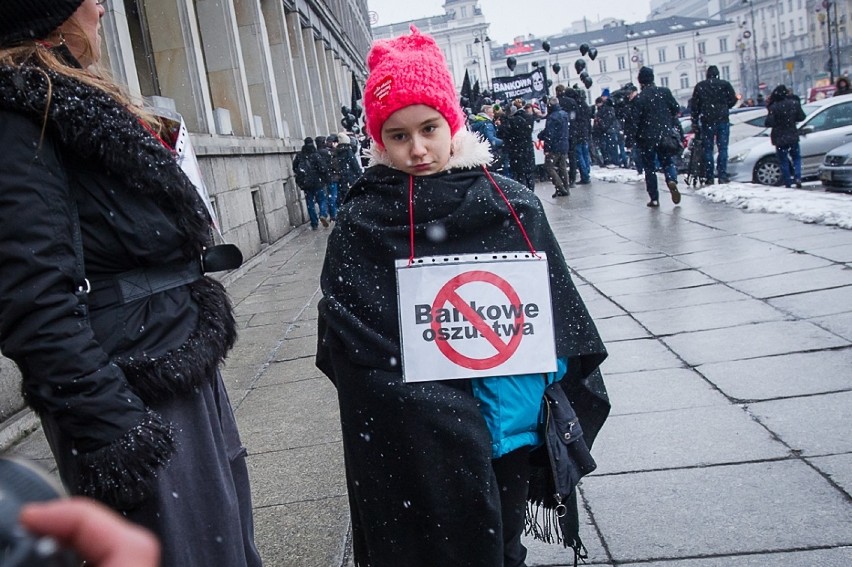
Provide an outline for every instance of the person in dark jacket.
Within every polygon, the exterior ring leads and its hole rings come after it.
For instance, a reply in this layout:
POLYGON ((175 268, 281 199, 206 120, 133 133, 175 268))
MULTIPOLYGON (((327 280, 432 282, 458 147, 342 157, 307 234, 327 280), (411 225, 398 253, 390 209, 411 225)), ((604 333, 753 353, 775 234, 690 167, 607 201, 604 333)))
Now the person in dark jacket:
POLYGON ((791 92, 783 84, 778 86, 773 90, 768 103, 768 113, 765 125, 771 129, 770 138, 772 143, 776 148, 776 153, 780 166, 784 185, 789 189, 794 182, 797 188, 801 188, 801 157, 799 145, 799 134, 797 123, 805 119, 805 114, 802 108, 800 99, 791 92))
POLYGON ((488 142, 493 158, 493 160, 489 166, 495 170, 500 168, 501 162, 501 154, 504 141, 497 136, 497 128, 494 122, 494 108, 492 104, 483 104, 479 113, 471 117, 469 123, 471 131, 475 132, 483 139, 488 142))
POLYGON ((236 340, 236 325, 227 293, 220 283, 202 272, 213 265, 201 263, 212 245, 212 219, 205 200, 177 162, 173 138, 157 117, 133 103, 120 87, 99 73, 100 21, 106 10, 98 0, 4 0, 0 7, 0 243, 0 350, 20 368, 24 400, 39 416, 61 478, 69 492, 97 499, 155 533, 161 543, 163 567, 257 567, 262 563, 254 543, 249 477, 236 423, 218 367, 236 340))
POLYGON ((571 88, 568 92, 573 94, 573 97, 577 105, 578 112, 576 120, 572 124, 570 135, 574 150, 577 155, 577 165, 580 175, 579 184, 587 184, 591 183, 590 175, 592 162, 590 150, 591 138, 592 110, 586 102, 585 97, 583 92, 575 88, 571 88))
POLYGON ((736 93, 730 82, 720 79, 718 68, 714 65, 710 65, 707 70, 705 80, 701 81, 695 86, 691 100, 691 115, 693 126, 700 128, 700 135, 703 143, 705 164, 705 184, 710 185, 714 184, 714 140, 718 153, 718 157, 716 161, 715 176, 720 183, 728 183, 727 169, 728 145, 730 132, 729 111, 737 102, 736 93))
POLYGON ((579 107, 573 95, 573 89, 568 89, 563 85, 557 85, 555 90, 560 106, 567 114, 569 123, 569 136, 570 148, 568 154, 568 172, 569 186, 573 187, 576 181, 578 169, 578 163, 576 151, 576 146, 579 140, 575 127, 575 122, 577 122, 579 117, 579 107))
POLYGON ((328 202, 326 191, 328 180, 326 172, 327 166, 319 153, 314 138, 308 137, 304 139, 303 146, 298 154, 294 157, 293 166, 296 183, 304 193, 310 223, 312 230, 317 230, 320 223, 325 227, 329 227, 328 202))
POLYGON ((833 96, 841 96, 845 95, 852 94, 852 88, 850 88, 850 84, 848 78, 841 76, 836 80, 835 85, 836 87, 833 96))
POLYGON ((531 106, 528 110, 522 106, 510 105, 510 116, 503 120, 502 126, 504 146, 507 152, 510 166, 514 179, 533 191, 535 187, 535 158, 532 134, 536 118, 531 106))
POLYGON ((654 81, 654 74, 651 68, 643 66, 639 71, 638 76, 640 91, 634 102, 633 122, 630 128, 630 136, 639 148, 645 175, 646 189, 650 198, 647 207, 659 207, 659 195, 656 172, 657 163, 662 170, 674 204, 680 204, 681 196, 677 187, 677 172, 672 153, 660 149, 663 138, 679 127, 677 116, 680 108, 676 100, 668 88, 655 86, 654 81))
POLYGON ((328 212, 329 219, 332 221, 336 220, 336 213, 337 209, 336 200, 336 185, 333 184, 334 173, 332 167, 332 152, 327 141, 327 136, 315 136, 315 141, 323 182, 323 191, 326 196, 326 205, 328 212), (334 199, 331 196, 331 191, 335 191, 334 199))
MULTIPOLYGON (((488 171, 489 145, 467 129, 453 81, 439 45, 412 26, 412 34, 375 42, 367 56, 368 76, 363 93, 367 130, 373 140, 371 165, 349 192, 329 241, 321 278, 322 298, 319 304, 317 365, 333 382, 338 390, 355 564, 373 567, 497 566, 523 567, 527 552, 520 540, 528 517, 532 534, 545 539, 561 532, 576 556, 582 553, 574 498, 555 497, 549 487, 553 472, 541 446, 542 393, 549 382, 564 390, 576 409, 585 437, 594 438, 610 409, 598 366, 605 356, 603 345, 576 289, 538 197, 521 184, 488 171), (448 341, 434 341, 425 340, 402 345, 400 315, 409 315, 414 292, 402 286, 403 278, 422 267, 425 284, 434 265, 421 263, 421 257, 493 253, 514 249, 530 254, 530 246, 548 257, 540 284, 549 284, 556 346, 552 372, 501 375, 502 364, 447 380, 439 372, 448 341), (415 381, 405 361, 414 348, 434 360, 415 381), (554 501, 567 502, 561 520, 552 515, 554 501), (527 517, 527 504, 550 510, 533 509, 527 517)), ((450 295, 477 303, 482 296, 464 284, 450 295)), ((469 312, 457 320, 461 329, 479 317, 469 312)), ((530 288, 518 285, 518 297, 529 297, 530 288)), ((464 348, 456 340, 450 348, 464 348)))
POLYGON ((599 97, 600 104, 596 98, 596 106, 597 108, 594 120, 594 128, 598 133, 604 165, 615 167, 621 165, 621 160, 619 156, 619 133, 620 125, 615 112, 614 104, 609 98, 599 97))
POLYGON ((545 162, 545 167, 555 188, 552 197, 563 196, 568 196, 573 185, 570 181, 568 173, 568 154, 570 150, 570 143, 569 120, 567 113, 560 106, 557 98, 552 97, 548 100, 546 124, 544 130, 538 133, 538 138, 544 142, 545 162))
POLYGON ((333 166, 339 174, 338 207, 343 201, 351 186, 355 183, 362 172, 360 162, 356 157, 350 137, 345 132, 341 132, 337 134, 338 142, 339 142, 332 157, 333 166))

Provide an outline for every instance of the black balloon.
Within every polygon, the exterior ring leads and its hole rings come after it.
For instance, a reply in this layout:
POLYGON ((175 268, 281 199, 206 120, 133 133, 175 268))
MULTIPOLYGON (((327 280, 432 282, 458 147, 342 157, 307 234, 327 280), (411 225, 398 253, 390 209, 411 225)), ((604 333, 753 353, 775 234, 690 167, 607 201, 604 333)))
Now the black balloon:
POLYGON ((561 65, 557 62, 553 64, 552 65, 552 69, 554 73, 558 75, 561 70, 561 65))
POLYGON ((549 53, 551 47, 550 43, 546 40, 542 42, 542 47, 544 50, 544 51, 549 53))
POLYGON ((579 74, 579 75, 581 79, 589 77, 588 71, 584 69, 579 74))
POLYGON ((589 56, 592 61, 596 58, 597 54, 598 53, 596 48, 595 47, 591 47, 588 52, 588 56, 589 56))
POLYGON ((591 78, 587 75, 582 78, 583 83, 586 88, 587 89, 591 88, 593 82, 591 78))
POLYGON ((589 51, 589 47, 588 44, 584 43, 579 46, 579 50, 581 54, 585 56, 589 51))
POLYGON ((537 68, 539 67, 539 63, 536 61, 535 61, 531 64, 533 68, 537 68))
POLYGON ((517 62, 516 58, 512 56, 511 56, 507 58, 506 62, 508 67, 510 71, 514 71, 515 67, 516 69, 517 62))
POLYGON ((574 64, 575 69, 578 74, 582 72, 586 68, 586 64, 585 60, 581 58, 582 59, 577 59, 574 64))

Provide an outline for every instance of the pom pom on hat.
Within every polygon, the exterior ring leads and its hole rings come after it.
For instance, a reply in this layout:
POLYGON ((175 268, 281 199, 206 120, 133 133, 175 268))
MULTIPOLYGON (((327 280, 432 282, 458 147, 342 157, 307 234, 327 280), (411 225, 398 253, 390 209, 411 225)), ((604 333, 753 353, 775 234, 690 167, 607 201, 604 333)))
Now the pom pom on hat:
POLYGON ((367 132, 379 147, 383 147, 381 139, 381 130, 384 123, 394 112, 408 106, 419 104, 430 106, 442 114, 447 121, 453 135, 463 127, 465 119, 460 106, 454 83, 441 50, 431 36, 420 33, 416 26, 410 25, 411 34, 387 40, 378 40, 374 42, 367 57, 367 63, 370 73, 364 89, 364 101, 367 132))
POLYGON ((82 4, 84 0, 0 0, 0 46, 10 46, 25 40, 42 39, 48 35, 67 20, 82 4))

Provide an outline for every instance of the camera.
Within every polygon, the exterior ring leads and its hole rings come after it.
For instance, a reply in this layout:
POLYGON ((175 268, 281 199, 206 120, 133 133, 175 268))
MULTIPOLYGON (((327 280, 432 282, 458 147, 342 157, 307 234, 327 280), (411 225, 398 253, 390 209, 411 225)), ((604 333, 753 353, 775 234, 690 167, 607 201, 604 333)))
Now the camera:
POLYGON ((18 519, 21 507, 30 502, 47 501, 64 496, 64 492, 59 484, 46 473, 29 462, 14 458, 0 457, 0 567, 78 567, 83 563, 75 554, 61 547, 54 539, 47 537, 39 537, 29 533, 19 524, 18 519))

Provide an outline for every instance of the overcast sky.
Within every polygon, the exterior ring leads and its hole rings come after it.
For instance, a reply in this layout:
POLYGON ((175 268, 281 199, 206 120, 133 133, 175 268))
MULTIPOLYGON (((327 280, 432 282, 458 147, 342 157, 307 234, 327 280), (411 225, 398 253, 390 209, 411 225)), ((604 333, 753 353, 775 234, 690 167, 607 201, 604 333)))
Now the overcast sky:
MULTIPOLYGON (((515 36, 530 34, 541 37, 558 33, 572 22, 584 18, 593 21, 608 17, 623 19, 630 23, 645 20, 650 10, 650 0, 479 0, 479 5, 490 25, 489 35, 495 42, 510 43, 515 36)), ((424 17, 444 14, 443 5, 445 0, 417 0, 412 2, 401 0, 367 0, 369 9, 377 18, 375 26, 401 22, 424 17)))

